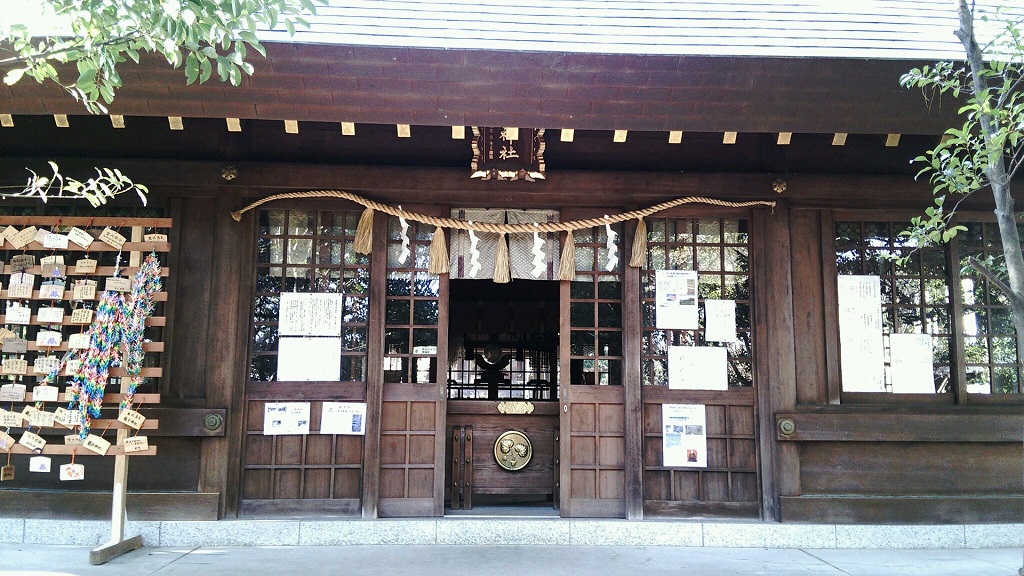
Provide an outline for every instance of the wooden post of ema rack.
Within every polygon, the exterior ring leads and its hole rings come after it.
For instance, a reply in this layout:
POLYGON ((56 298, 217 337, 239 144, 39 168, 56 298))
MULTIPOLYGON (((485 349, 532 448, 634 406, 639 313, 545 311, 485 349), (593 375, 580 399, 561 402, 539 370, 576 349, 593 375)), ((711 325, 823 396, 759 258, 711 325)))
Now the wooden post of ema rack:
MULTIPOLYGON (((111 538, 107 543, 90 551, 89 558, 90 564, 95 565, 103 564, 112 559, 128 552, 142 547, 142 538, 139 534, 125 540, 126 508, 128 468, 129 455, 125 454, 115 456, 113 480, 111 538)), ((131 243, 143 242, 143 227, 134 225, 131 230, 131 243)), ((137 267, 141 266, 141 251, 131 251, 129 258, 129 267, 137 267)), ((130 431, 126 428, 119 428, 116 436, 117 444, 122 446, 130 431)), ((120 392, 123 396, 127 391, 127 378, 123 376, 120 380, 120 392)))

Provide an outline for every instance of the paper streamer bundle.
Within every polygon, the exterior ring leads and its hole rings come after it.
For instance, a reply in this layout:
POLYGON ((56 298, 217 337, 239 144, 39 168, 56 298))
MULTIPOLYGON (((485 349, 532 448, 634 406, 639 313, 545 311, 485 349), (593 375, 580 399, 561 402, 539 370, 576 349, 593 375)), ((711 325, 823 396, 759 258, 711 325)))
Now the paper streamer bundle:
POLYGON ((494 282, 510 282, 508 245, 505 238, 507 234, 567 232, 566 242, 563 248, 559 273, 559 280, 572 280, 575 276, 575 263, 572 231, 606 225, 608 259, 604 268, 612 272, 619 263, 617 235, 609 225, 634 219, 638 220, 629 261, 630 267, 641 268, 646 262, 647 231, 644 218, 668 209, 688 204, 702 204, 735 208, 756 206, 775 207, 776 201, 756 200, 737 202, 697 196, 677 198, 642 209, 596 218, 557 222, 547 222, 532 224, 503 224, 484 222, 475 224, 471 221, 438 217, 409 212, 341 190, 313 190, 275 194, 258 200, 230 214, 235 221, 241 221, 242 214, 265 203, 281 199, 315 198, 324 197, 345 199, 365 207, 358 223, 354 243, 355 252, 369 255, 372 250, 372 229, 375 210, 401 219, 403 247, 401 259, 403 263, 409 257, 408 220, 429 224, 436 227, 430 250, 431 259, 427 269, 434 274, 447 274, 450 265, 444 245, 443 229, 468 230, 471 242, 469 278, 475 277, 480 268, 476 232, 500 234, 495 261, 494 282))

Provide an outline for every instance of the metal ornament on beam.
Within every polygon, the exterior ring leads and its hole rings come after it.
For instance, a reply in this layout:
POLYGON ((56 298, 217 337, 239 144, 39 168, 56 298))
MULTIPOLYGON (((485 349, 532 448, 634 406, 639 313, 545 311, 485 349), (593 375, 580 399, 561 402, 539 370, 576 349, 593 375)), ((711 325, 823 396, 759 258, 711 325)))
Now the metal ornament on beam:
POLYGON ((544 129, 494 128, 472 126, 473 138, 471 144, 473 153, 471 178, 478 178, 482 180, 502 180, 509 181, 524 180, 530 182, 540 179, 545 179, 544 140, 544 129))

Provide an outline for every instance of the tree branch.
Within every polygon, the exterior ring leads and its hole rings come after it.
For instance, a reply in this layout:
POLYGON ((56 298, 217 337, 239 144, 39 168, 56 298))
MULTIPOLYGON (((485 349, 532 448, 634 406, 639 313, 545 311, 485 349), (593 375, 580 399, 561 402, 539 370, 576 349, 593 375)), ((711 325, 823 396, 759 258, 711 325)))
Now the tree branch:
POLYGON ((1009 285, 999 278, 982 263, 972 256, 968 258, 968 264, 988 281, 996 286, 996 288, 1006 295, 1008 299, 1020 306, 1024 306, 1024 300, 1012 291, 1009 285))
MULTIPOLYGON (((44 60, 76 50, 83 50, 86 43, 83 41, 61 48, 33 54, 26 56, 21 55, 0 59, 0 66, 19 63, 23 64, 32 62, 34 60, 44 60)), ((124 35, 101 42, 93 44, 93 46, 100 47, 104 47, 113 46, 124 43, 143 36, 141 31, 136 29, 130 31, 124 35)))

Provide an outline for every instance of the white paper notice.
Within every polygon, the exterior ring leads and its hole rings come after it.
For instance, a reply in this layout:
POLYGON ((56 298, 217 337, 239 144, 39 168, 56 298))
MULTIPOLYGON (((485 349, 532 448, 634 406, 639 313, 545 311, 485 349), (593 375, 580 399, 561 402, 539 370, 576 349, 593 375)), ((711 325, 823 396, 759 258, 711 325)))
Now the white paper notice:
POLYGON ((736 322, 736 302, 732 300, 704 300, 705 316, 705 326, 704 337, 705 341, 720 342, 733 342, 737 341, 736 322))
POLYGON ((723 347, 713 347, 671 346, 668 351, 669 373, 669 389, 707 390, 728 390, 727 365, 727 349, 723 347))
POLYGON ((365 435, 366 403, 344 402, 323 402, 322 407, 320 434, 365 435))
POLYGON ((335 293, 291 293, 285 292, 280 294, 279 323, 279 334, 283 336, 340 336, 342 320, 342 295, 335 293))
POLYGON ((840 275, 837 283, 838 293, 841 366, 843 390, 849 392, 885 392, 881 313, 881 296, 879 276, 858 276, 840 275))
POLYGON ((936 389, 933 377, 933 357, 931 336, 927 334, 890 334, 890 373, 893 393, 935 393, 936 389))
POLYGON ((279 339, 278 358, 278 370, 277 377, 278 381, 339 381, 340 374, 341 338, 313 338, 283 337, 279 339))
POLYGON ((705 405, 697 404, 662 404, 663 455, 663 465, 671 467, 684 467, 707 468, 707 438, 705 405))
POLYGON ((304 435, 309 433, 310 402, 281 402, 279 403, 266 403, 264 410, 264 435, 304 435))
POLYGON ((697 271, 656 270, 656 327, 660 329, 695 329, 699 328, 697 293, 697 271))

